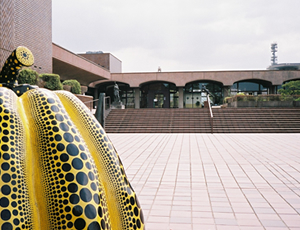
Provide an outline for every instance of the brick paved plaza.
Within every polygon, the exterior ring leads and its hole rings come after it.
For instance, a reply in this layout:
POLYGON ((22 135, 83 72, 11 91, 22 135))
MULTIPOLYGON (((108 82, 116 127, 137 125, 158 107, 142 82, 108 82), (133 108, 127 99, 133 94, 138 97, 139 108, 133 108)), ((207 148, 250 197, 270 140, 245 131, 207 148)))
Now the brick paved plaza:
POLYGON ((147 230, 175 230, 226 229, 231 230, 240 229, 251 230, 270 229, 274 230, 285 229, 300 229, 300 134, 146 134, 108 134, 118 152, 126 170, 127 175, 138 196, 143 209, 147 230))

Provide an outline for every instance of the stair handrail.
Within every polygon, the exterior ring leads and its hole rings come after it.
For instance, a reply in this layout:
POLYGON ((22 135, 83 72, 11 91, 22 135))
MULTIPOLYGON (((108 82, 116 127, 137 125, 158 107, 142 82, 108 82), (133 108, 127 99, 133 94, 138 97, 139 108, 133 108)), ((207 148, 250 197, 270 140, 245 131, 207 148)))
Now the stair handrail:
POLYGON ((83 103, 87 105, 87 107, 91 110, 89 111, 93 111, 94 107, 93 105, 95 101, 96 102, 100 99, 94 99, 96 100, 91 100, 84 102, 83 103))
MULTIPOLYGON (((105 96, 107 97, 104 97, 103 109, 104 113, 104 117, 106 118, 110 112, 111 110, 111 101, 110 96, 105 96)), ((100 99, 96 99, 94 100, 93 100, 82 102, 87 105, 88 108, 90 108, 90 111, 94 111, 94 113, 97 107, 96 105, 94 109, 93 103, 94 105, 94 102, 98 102, 99 100, 100 99)))
POLYGON ((211 93, 210 92, 203 83, 202 85, 201 94, 203 91, 206 92, 207 102, 210 114, 210 120, 211 132, 213 135, 213 114, 211 106, 211 101, 209 96, 210 94, 213 98, 215 96, 211 93))
POLYGON ((210 115, 210 120, 211 132, 213 135, 213 117, 214 119, 212 109, 210 101, 209 94, 205 95, 207 96, 207 101, 209 109, 210 115))
POLYGON ((106 118, 109 114, 111 111, 111 98, 110 96, 106 96, 105 98, 104 96, 104 104, 103 102, 104 110, 104 117, 106 118))

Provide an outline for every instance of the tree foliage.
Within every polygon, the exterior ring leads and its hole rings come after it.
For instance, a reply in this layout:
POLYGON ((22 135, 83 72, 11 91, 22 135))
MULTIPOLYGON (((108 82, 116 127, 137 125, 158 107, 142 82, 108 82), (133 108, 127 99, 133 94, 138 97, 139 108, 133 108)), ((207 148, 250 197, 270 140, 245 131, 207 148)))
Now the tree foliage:
POLYGON ((300 80, 296 80, 298 81, 291 81, 286 83, 282 85, 282 88, 278 91, 281 95, 285 96, 292 95, 300 95, 300 80))

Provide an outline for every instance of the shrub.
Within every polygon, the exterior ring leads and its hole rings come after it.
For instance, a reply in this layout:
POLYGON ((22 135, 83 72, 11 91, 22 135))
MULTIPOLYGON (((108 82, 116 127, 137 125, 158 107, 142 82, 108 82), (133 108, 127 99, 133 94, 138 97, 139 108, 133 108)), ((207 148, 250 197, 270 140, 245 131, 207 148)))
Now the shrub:
POLYGON ((258 95, 257 97, 257 101, 268 101, 266 96, 264 95, 258 95))
POLYGON ((280 95, 269 95, 269 101, 281 101, 280 95))
POLYGON ((291 95, 281 95, 281 101, 293 101, 293 96, 291 95))
POLYGON ((237 101, 244 101, 245 96, 239 95, 237 95, 236 98, 237 101))
POLYGON ((38 85, 41 87, 43 87, 52 90, 62 90, 63 88, 63 87, 60 81, 60 76, 56 74, 41 74, 39 77, 40 84, 38 85))
POLYGON ((256 101, 256 97, 252 95, 248 95, 245 99, 248 101, 256 101))
POLYGON ((66 85, 72 86, 71 87, 71 92, 74 94, 81 94, 81 88, 80 83, 76 80, 66 80, 61 84, 66 85))
POLYGON ((29 68, 25 68, 27 69, 24 69, 19 72, 18 79, 18 83, 21 84, 25 84, 36 85, 37 83, 38 76, 39 76, 37 72, 29 68))

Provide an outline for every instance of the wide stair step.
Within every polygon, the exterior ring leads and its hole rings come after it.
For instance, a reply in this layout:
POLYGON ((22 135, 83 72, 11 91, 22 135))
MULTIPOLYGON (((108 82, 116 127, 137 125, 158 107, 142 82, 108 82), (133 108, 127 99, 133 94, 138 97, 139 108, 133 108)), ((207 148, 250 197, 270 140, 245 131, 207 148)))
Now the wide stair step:
MULTIPOLYGON (((211 133, 210 116, 207 109, 149 109, 138 109, 112 110, 106 120, 105 125, 106 132, 111 133, 211 133)), ((300 132, 300 109, 296 108, 224 108, 220 109, 213 109, 214 119, 214 133, 293 133, 300 132)))
POLYGON ((296 133, 300 132, 300 108, 227 108, 225 109, 213 109, 214 119, 214 133, 296 133))
POLYGON ((198 132, 206 133, 211 132, 209 121, 209 115, 207 110, 201 109, 154 109, 148 108, 146 109, 136 109, 114 110, 111 111, 105 122, 105 128, 106 132, 111 133, 191 133, 198 132))

